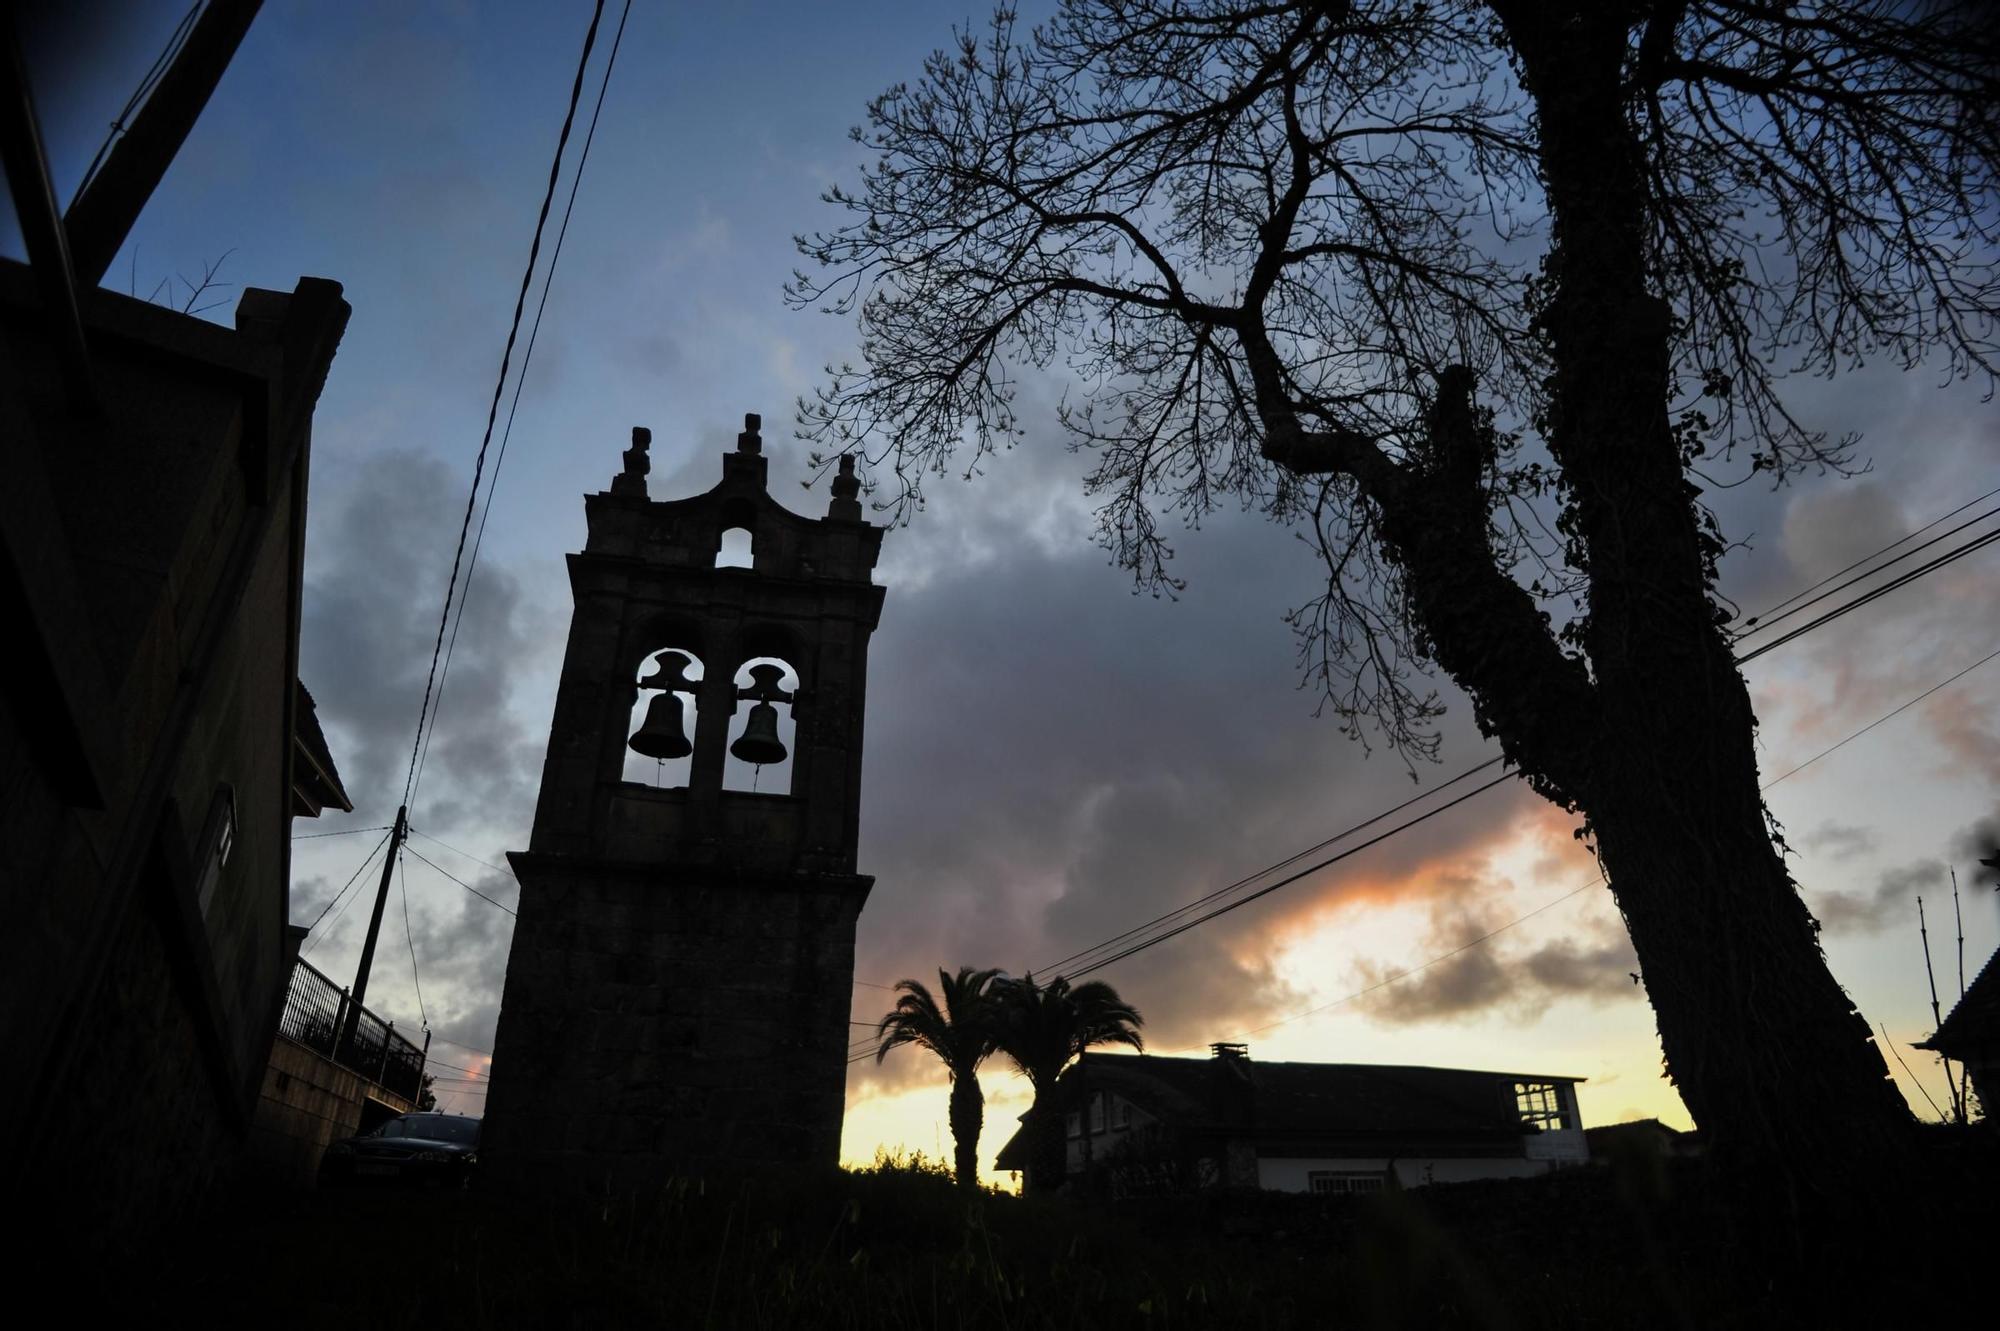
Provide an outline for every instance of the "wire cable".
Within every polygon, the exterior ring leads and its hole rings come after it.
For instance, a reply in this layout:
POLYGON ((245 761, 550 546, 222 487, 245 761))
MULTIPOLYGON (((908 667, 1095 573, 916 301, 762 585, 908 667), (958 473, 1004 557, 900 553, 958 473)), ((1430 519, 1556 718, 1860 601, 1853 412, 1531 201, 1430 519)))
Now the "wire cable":
POLYGON ((2000 487, 1995 487, 1881 548, 1849 564, 1743 622, 1747 625, 1756 623, 1848 573, 1982 502, 2000 495, 2000 487))
MULTIPOLYGON (((315 931, 335 904, 345 897, 387 843, 389 836, 385 833, 340 891, 326 903, 307 930, 308 937, 315 931)), ((312 946, 312 942, 308 942, 301 951, 301 957, 312 946)))
POLYGON ((1039 968, 1044 974, 1079 960, 1088 959, 1095 953, 1118 944, 1156 925, 1164 923, 1240 889, 1427 799, 1476 774, 1503 762, 1505 757, 1497 755, 1455 775, 1436 787, 1421 792, 1278 862, 1131 929, 1109 940, 1039 968))
POLYGON ((476 460, 473 479, 454 557, 416 729, 402 802, 406 807, 412 793, 451 610, 482 477, 513 352, 540 251, 544 231, 560 176, 563 156, 571 134, 587 68, 603 14, 604 0, 596 0, 592 19, 587 31, 534 233, 528 263, 524 270, 482 441, 476 460))
POLYGON ((289 838, 293 841, 345 836, 363 832, 390 830, 386 824, 379 826, 355 827, 335 831, 301 834, 296 834, 289 838))
POLYGON ((1504 773, 1439 806, 1246 895, 1192 919, 1075 970, 1068 978, 1074 980, 1127 958, 1231 912, 1410 829, 1515 778, 1514 773, 1504 773))
POLYGON ((2000 540, 2000 530, 1996 530, 1953 549, 1857 597, 1830 610, 1737 658, 1737 663, 1741 665, 1870 603, 1893 591, 2000 540))
POLYGON ((1765 786, 1766 790, 1812 765, 1853 740, 1857 739, 1984 665, 2000 656, 2000 649, 1996 649, 1891 711, 1775 778, 1765 786))
POLYGON ((109 131, 90 161, 68 205, 73 208, 94 180, 117 139, 127 131, 127 122, 146 100, 183 48, 203 7, 203 0, 196 0, 171 33, 164 47, 110 125, 109 131))
MULTIPOLYGON (((1318 1014, 1349 1003, 1479 945, 1527 920, 1569 900, 1593 887, 1609 884, 1600 873, 1597 877, 1466 944, 1341 998, 1247 1031, 1245 1035, 1256 1035, 1304 1017, 1318 1014)), ((1760 789, 1765 792, 1959 680, 1976 669, 2000 656, 2000 648, 1987 655, 1851 733, 1782 774, 1764 783, 1760 789)))
POLYGON ((1781 613, 1771 614, 1752 625, 1747 620, 1744 630, 1735 636, 1738 641, 1763 631, 1824 600, 1876 576, 1897 564, 1943 541, 2000 513, 1999 506, 1965 522, 1809 599, 1802 601, 1781 613))
POLYGON ((434 863, 406 843, 406 849, 421 862, 476 896, 513 917, 518 918, 518 912, 480 891, 434 863))
POLYGON ((406 927, 406 935, 412 962, 413 982, 424 1028, 428 1030, 428 1018, 422 994, 409 907, 405 858, 399 854, 397 868, 401 891, 402 906, 406 927))
POLYGON ((434 1032, 432 1037, 434 1041, 452 1045, 453 1047, 462 1049, 488 1057, 492 1056, 492 1050, 470 1045, 445 1037, 434 1032))
POLYGON ((489 869, 513 877, 511 868, 488 861, 456 847, 414 827, 406 829, 412 834, 420 836, 442 848, 489 869))
MULTIPOLYGON (((1074 979, 1165 940, 1301 878, 1345 856, 1335 856, 1248 895, 1226 907, 1216 909, 1118 950, 1119 942, 1140 936, 1156 925, 1182 916, 1199 906, 1220 899, 1366 827, 1502 760, 1497 757, 1463 772, 1433 790, 1411 798, 1321 843, 1163 915, 1042 969, 1046 971, 1082 959, 1086 964, 1071 967, 1069 978, 1074 979)), ((1736 659, 1739 666, 1789 642, 2000 539, 2000 530, 1975 538, 1871 590, 1820 615, 1736 659)), ((1363 849, 1508 779, 1503 776, 1355 848, 1363 849)))
POLYGON ((579 190, 631 8, 631 0, 627 0, 610 50, 556 240, 544 276, 543 286, 500 441, 465 576, 465 591, 461 594, 438 679, 436 703, 408 791, 411 799, 421 782, 443 698, 443 694, 489 518, 528 371, 531 364, 555 272, 561 256, 579 190))
MULTIPOLYGON (((1532 918, 1570 900, 1593 887, 1608 885, 1602 874, 1464 944, 1333 1001, 1310 1008, 1242 1033, 1247 1036, 1264 1033, 1277 1027, 1343 1006, 1416 974, 1484 943, 1532 918)), ((1761 786, 1765 792, 1833 753, 2000 656, 2000 648, 1992 652, 1846 736, 1761 786)), ((850 1046, 849 1066, 873 1056, 854 1052, 858 1046, 850 1046)))

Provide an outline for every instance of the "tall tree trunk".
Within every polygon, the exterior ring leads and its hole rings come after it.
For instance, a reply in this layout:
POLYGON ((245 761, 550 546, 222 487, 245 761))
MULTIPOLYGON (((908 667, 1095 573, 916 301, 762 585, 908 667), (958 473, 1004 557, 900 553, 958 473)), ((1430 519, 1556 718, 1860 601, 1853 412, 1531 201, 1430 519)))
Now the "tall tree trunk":
POLYGON ((976 1192, 978 1185, 977 1157, 979 1140, 983 1126, 983 1095, 975 1072, 969 1070, 954 1076, 949 1097, 949 1126, 954 1139, 955 1157, 955 1179, 962 1189, 976 1192))
MULTIPOLYGON (((1567 18, 1554 6, 1498 0, 1540 114, 1543 172, 1554 220, 1553 300, 1544 317, 1555 360, 1547 439, 1571 489, 1576 530, 1588 562, 1593 715, 1554 719, 1552 729, 1590 727, 1589 748, 1558 783, 1587 816, 1637 951, 1671 1075, 1714 1151, 1735 1162, 1784 1163, 1790 1185, 1822 1203, 1854 1194, 1853 1160, 1866 1156, 1884 1173, 1908 1159, 1910 1117, 1862 1020, 1825 965, 1814 923, 1775 848, 1757 783, 1753 708, 1708 592, 1717 549, 1703 531, 1669 420, 1671 313, 1647 285, 1639 146, 1626 114, 1621 81, 1630 21, 1613 6, 1581 5, 1567 18)), ((1537 744, 1521 748, 1532 771, 1537 744)))

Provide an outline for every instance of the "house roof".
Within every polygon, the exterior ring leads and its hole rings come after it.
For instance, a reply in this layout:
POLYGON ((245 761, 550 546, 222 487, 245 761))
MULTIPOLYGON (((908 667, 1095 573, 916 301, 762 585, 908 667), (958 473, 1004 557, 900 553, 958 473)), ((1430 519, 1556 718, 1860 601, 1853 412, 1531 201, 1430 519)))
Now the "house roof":
MULTIPOLYGON (((1267 1138, 1394 1138, 1515 1139, 1525 1132, 1514 1095, 1517 1082, 1564 1084, 1583 1080, 1575 1077, 1397 1065, 1264 1062, 1241 1058, 1169 1058, 1144 1055, 1086 1054, 1057 1084, 1064 1105, 1087 1089, 1114 1092, 1176 1130, 1267 1138)), ((1003 1169, 1010 1152, 1018 1154, 1018 1138, 1001 1152, 1003 1169)))
POLYGON ((1939 1052, 1947 1057, 1963 1059, 2000 1050, 2000 950, 1996 950, 1933 1035, 1913 1047, 1939 1052))
POLYGON ((332 807, 344 812, 353 812, 351 800, 345 791, 323 732, 317 720, 314 700, 302 682, 295 681, 296 695, 294 736, 293 811, 296 816, 317 817, 323 808, 332 807))

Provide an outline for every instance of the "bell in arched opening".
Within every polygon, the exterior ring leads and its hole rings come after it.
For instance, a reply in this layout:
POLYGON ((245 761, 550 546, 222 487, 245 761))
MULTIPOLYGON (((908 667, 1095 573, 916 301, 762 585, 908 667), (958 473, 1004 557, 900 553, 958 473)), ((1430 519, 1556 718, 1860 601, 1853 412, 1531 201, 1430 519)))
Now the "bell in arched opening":
POLYGON ((743 734, 730 746, 730 754, 742 761, 760 766, 783 762, 787 756, 787 750, 777 733, 776 701, 791 701, 793 695, 779 685, 784 673, 781 667, 767 663, 750 667, 752 684, 739 690, 738 699, 754 700, 743 734))
POLYGON ((670 691, 661 693, 650 701, 644 723, 628 740, 629 747, 640 754, 662 760, 669 760, 685 757, 693 752, 684 727, 682 703, 677 694, 670 691))
POLYGON ((692 690, 693 684, 685 675, 691 659, 683 653, 669 650, 654 658, 654 671, 639 681, 638 688, 662 690, 649 704, 644 722, 628 741, 628 746, 640 754, 664 761, 688 756, 693 751, 684 726, 684 712, 678 690, 692 690))
POLYGON ((750 711, 744 733, 731 745, 730 753, 740 760, 759 766, 782 762, 787 757, 787 750, 777 734, 777 715, 775 707, 770 702, 757 702, 750 711))

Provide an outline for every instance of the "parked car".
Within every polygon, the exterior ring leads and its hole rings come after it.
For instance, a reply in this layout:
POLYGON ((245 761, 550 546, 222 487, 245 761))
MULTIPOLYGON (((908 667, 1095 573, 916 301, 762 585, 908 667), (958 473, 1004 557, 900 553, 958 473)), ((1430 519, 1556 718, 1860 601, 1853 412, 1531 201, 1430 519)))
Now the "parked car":
POLYGON ((410 1113, 389 1120, 372 1131, 331 1143, 322 1158, 318 1177, 322 1186, 381 1181, 440 1186, 465 1186, 476 1166, 481 1120, 468 1116, 437 1113, 410 1113))

